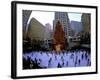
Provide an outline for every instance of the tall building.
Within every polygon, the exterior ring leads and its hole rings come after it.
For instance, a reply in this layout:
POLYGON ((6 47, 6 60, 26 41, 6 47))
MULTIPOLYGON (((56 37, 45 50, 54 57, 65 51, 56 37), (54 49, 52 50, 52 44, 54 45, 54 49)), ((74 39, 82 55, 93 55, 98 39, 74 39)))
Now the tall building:
POLYGON ((46 23, 44 27, 45 27, 45 33, 44 31, 45 35, 44 33, 45 38, 44 36, 44 42, 45 48, 49 49, 51 46, 50 46, 52 43, 52 32, 51 25, 48 23, 46 23))
POLYGON ((26 30, 28 20, 30 16, 32 11, 30 10, 23 10, 23 28, 25 28, 26 30))
POLYGON ((90 29, 91 23, 91 15, 87 13, 83 13, 81 19, 83 28, 83 32, 87 32, 88 33, 89 32, 90 34, 90 31, 91 27, 90 29))
POLYGON ((63 28, 63 30, 65 34, 66 43, 67 41, 70 46, 70 38, 69 40, 70 36, 73 36, 73 31, 70 26, 70 21, 69 20, 68 13, 66 12, 55 12, 55 17, 53 23, 53 33, 55 30, 55 28, 57 21, 61 21, 60 22, 63 28))
POLYGON ((26 33, 27 25, 29 24, 27 24, 32 11, 30 10, 23 10, 22 13, 23 17, 22 22, 23 20, 23 39, 27 38, 26 37, 26 33))
POLYGON ((48 40, 52 38, 52 34, 50 33, 52 33, 51 26, 49 23, 46 23, 45 26, 45 39, 49 39, 48 40))
POLYGON ((81 33, 81 42, 84 44, 88 44, 90 48, 91 38, 91 14, 87 13, 83 13, 81 19, 82 24, 83 28, 83 31, 81 33))
POLYGON ((70 24, 71 27, 74 31, 78 33, 82 31, 83 30, 82 23, 83 22, 75 21, 71 21, 70 24))

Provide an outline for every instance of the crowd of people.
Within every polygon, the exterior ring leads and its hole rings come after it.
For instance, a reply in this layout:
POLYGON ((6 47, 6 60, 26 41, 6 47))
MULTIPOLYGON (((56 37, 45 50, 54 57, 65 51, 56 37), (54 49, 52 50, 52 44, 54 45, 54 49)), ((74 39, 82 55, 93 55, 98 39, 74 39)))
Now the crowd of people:
POLYGON ((87 66, 91 66, 91 53, 89 51, 82 49, 80 50, 65 51, 58 52, 54 51, 35 51, 28 53, 24 53, 23 56, 23 69, 38 69, 51 68, 55 68, 70 67, 78 67, 87 66))

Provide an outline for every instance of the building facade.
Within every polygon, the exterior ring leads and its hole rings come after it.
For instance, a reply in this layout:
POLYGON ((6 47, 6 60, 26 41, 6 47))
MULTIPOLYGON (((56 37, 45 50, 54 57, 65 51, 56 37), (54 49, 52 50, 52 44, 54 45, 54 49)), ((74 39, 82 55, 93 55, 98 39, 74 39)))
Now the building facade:
POLYGON ((90 33, 91 31, 90 32, 91 26, 90 28, 91 24, 91 20, 90 22, 91 18, 91 15, 87 13, 83 13, 81 18, 83 29, 84 32, 86 33, 90 33))
POLYGON ((66 43, 70 46, 70 37, 73 36, 74 31, 72 29, 70 26, 70 21, 68 15, 68 13, 66 12, 55 12, 55 15, 53 23, 53 33, 55 30, 55 28, 57 21, 60 21, 61 25, 62 23, 63 30, 65 34, 66 43))
POLYGON ((39 21, 34 18, 32 18, 29 23, 27 33, 27 39, 28 37, 31 41, 31 43, 32 47, 36 48, 35 51, 36 49, 37 51, 37 46, 39 50, 49 50, 50 49, 50 45, 52 42, 51 43, 52 39, 52 35, 51 37, 52 33, 52 30, 50 29, 51 25, 48 23, 44 25, 39 22, 39 21))
POLYGON ((23 18, 22 16, 23 26, 23 39, 27 38, 26 37, 26 31, 28 24, 27 24, 30 16, 32 12, 31 10, 23 10, 22 12, 23 18))
POLYGON ((36 39, 34 40, 39 40, 44 41, 44 34, 45 28, 39 21, 34 18, 33 17, 30 21, 28 28, 27 34, 30 39, 31 37, 31 40, 36 39))
POLYGON ((49 50, 51 48, 52 42, 52 32, 51 25, 48 23, 46 23, 45 26, 45 32, 44 37, 45 35, 44 40, 45 49, 46 48, 49 50))
POLYGON ((90 46, 91 40, 91 14, 87 13, 83 13, 81 19, 82 24, 83 28, 83 30, 81 34, 81 40, 82 44, 84 44, 90 46))

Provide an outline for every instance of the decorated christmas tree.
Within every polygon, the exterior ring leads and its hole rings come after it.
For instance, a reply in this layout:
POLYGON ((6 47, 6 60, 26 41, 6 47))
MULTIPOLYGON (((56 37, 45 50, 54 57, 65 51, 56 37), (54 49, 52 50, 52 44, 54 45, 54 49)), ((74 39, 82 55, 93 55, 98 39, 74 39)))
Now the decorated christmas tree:
POLYGON ((54 33, 53 38, 53 44, 54 50, 59 51, 63 50, 65 46, 65 33, 64 32, 61 24, 60 21, 57 21, 54 33))

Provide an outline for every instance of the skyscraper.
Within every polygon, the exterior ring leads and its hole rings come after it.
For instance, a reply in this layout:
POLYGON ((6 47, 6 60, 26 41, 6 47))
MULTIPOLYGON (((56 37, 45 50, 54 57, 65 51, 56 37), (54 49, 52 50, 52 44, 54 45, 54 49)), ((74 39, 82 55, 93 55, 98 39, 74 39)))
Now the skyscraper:
POLYGON ((83 13, 81 18, 83 29, 82 33, 81 34, 81 39, 82 37, 81 42, 85 44, 89 44, 90 46, 91 38, 91 14, 87 13, 83 13))
POLYGON ((55 28, 57 21, 61 21, 60 22, 63 28, 64 34, 65 32, 65 37, 66 41, 70 44, 69 37, 72 36, 72 30, 70 26, 70 21, 69 20, 68 13, 66 12, 55 12, 55 17, 53 23, 53 31, 55 31, 55 28))
POLYGON ((32 11, 30 10, 23 10, 23 28, 26 29, 28 20, 30 16, 32 11))
POLYGON ((91 24, 90 26, 91 22, 91 15, 87 13, 83 13, 81 19, 83 27, 83 31, 89 33, 90 33, 90 28, 91 24))
POLYGON ((27 25, 28 21, 32 11, 30 10, 23 10, 22 14, 23 16, 23 20, 22 18, 23 24, 23 39, 26 39, 26 29, 28 28, 27 25))

